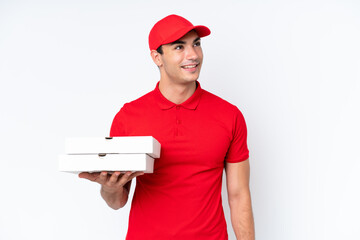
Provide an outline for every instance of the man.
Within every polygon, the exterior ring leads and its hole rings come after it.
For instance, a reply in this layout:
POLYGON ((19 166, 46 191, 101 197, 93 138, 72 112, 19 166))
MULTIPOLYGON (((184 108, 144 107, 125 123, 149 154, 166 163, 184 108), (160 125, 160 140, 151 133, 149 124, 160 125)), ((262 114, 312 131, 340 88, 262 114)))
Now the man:
POLYGON ((115 117, 110 132, 110 136, 154 136, 161 144, 161 157, 155 160, 154 174, 146 174, 142 172, 112 173, 81 173, 79 176, 101 184, 101 196, 111 208, 118 209, 126 205, 132 179, 136 177, 136 186, 130 213, 127 239, 142 239, 221 240, 228 239, 227 229, 222 206, 221 192, 223 168, 225 168, 232 225, 238 240, 254 240, 254 227, 249 186, 249 168, 246 125, 241 112, 233 105, 202 89, 198 81, 203 58, 201 38, 210 34, 210 30, 204 26, 194 26, 188 20, 176 15, 170 15, 157 22, 152 29, 149 36, 149 44, 152 59, 160 71, 160 80, 155 89, 149 93, 132 102, 125 104, 115 117))

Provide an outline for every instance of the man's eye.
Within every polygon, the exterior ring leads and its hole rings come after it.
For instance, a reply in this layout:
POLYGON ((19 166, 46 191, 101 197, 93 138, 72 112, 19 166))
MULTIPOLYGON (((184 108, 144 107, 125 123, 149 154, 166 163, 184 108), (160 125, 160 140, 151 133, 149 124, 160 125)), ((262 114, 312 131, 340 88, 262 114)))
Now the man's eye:
POLYGON ((179 50, 183 48, 183 46, 179 45, 174 48, 177 50, 179 50))
POLYGON ((202 44, 199 42, 197 42, 193 45, 196 46, 200 46, 202 44))

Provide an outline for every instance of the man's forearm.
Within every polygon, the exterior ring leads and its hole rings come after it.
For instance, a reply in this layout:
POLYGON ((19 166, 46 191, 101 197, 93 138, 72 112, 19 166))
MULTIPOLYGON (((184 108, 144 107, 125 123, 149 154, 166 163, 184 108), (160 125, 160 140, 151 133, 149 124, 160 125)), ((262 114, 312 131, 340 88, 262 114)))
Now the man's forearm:
POLYGON ((234 196, 229 198, 229 202, 231 214, 231 220, 232 224, 237 240, 254 240, 255 238, 254 222, 252 210, 250 192, 236 196, 234 196))
POLYGON ((123 207, 126 203, 128 199, 128 191, 125 187, 121 187, 118 191, 112 192, 107 191, 104 187, 101 187, 101 190, 100 190, 102 198, 103 198, 108 205, 110 207, 116 210, 123 207))

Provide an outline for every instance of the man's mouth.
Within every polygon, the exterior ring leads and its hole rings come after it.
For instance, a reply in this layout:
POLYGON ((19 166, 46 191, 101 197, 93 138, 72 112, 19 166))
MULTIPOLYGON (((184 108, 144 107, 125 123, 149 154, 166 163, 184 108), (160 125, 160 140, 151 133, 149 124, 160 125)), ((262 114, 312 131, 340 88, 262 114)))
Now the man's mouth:
POLYGON ((195 71, 197 66, 200 64, 188 64, 190 65, 186 65, 182 66, 182 68, 188 71, 195 71))

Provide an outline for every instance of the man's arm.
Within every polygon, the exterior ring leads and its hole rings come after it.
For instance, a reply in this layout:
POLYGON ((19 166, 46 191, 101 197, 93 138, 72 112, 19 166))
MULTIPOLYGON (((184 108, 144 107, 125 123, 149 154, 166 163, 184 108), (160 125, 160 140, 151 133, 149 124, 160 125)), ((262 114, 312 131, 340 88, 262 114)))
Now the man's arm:
POLYGON ((249 185, 249 177, 250 173, 249 160, 237 163, 226 163, 225 167, 226 173, 227 186, 228 196, 228 200, 230 208, 232 225, 236 236, 237 240, 254 240, 255 238, 254 222, 251 203, 251 199, 249 185))
POLYGON ((106 172, 96 173, 91 173, 83 172, 79 174, 79 178, 84 178, 97 183, 101 184, 101 188, 100 192, 102 197, 110 207, 116 210, 123 207, 126 203, 128 199, 128 195, 130 191, 131 180, 137 176, 144 174, 143 172, 126 172, 124 175, 119 172, 115 172, 111 175, 106 172))

